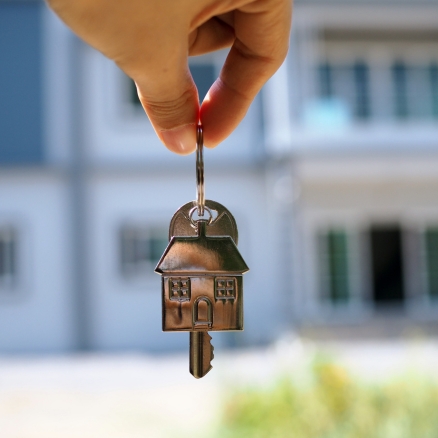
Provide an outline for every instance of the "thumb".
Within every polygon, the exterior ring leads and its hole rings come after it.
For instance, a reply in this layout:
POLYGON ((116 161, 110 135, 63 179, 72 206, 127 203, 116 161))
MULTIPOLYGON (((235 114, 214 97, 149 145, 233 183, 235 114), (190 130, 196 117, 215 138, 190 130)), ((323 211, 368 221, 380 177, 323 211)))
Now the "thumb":
POLYGON ((140 101, 154 128, 157 135, 169 150, 180 155, 186 155, 192 153, 196 147, 196 128, 199 116, 199 101, 197 89, 192 78, 188 67, 186 58, 179 69, 175 65, 158 67, 144 79, 135 80, 140 101))

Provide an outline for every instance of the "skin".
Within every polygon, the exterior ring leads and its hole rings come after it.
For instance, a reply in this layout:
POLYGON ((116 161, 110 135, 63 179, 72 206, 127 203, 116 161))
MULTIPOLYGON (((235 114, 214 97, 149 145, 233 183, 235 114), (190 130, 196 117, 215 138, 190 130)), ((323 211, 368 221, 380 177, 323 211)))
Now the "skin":
POLYGON ((141 102, 160 140, 173 152, 185 155, 194 151, 196 143, 196 124, 201 121, 204 128, 204 144, 208 147, 215 147, 233 131, 245 115, 251 103, 266 81, 271 77, 284 61, 288 49, 292 10, 292 0, 48 0, 48 4, 79 37, 111 59, 129 76, 135 81, 141 102), (188 57, 211 52, 231 46, 229 54, 219 76, 200 106, 197 90, 188 67, 188 57))

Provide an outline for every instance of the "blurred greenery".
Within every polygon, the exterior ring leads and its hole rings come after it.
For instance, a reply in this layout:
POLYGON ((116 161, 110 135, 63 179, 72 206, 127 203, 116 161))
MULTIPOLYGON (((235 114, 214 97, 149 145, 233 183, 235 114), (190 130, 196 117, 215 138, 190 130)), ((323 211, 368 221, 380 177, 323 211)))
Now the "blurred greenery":
POLYGON ((269 387, 238 388, 226 396, 221 424, 218 434, 221 438, 287 438, 291 437, 308 438, 438 438, 438 383, 430 378, 413 374, 387 382, 370 384, 353 378, 345 369, 330 361, 317 359, 307 372, 291 378, 282 378, 269 387))

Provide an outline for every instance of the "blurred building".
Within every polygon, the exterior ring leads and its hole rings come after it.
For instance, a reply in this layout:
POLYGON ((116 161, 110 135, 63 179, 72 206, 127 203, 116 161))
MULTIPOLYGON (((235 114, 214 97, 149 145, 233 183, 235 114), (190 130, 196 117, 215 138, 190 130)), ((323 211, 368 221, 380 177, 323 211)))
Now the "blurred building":
MULTIPOLYGON (((233 135, 215 150, 205 152, 207 197, 226 205, 236 217, 240 235, 239 248, 251 270, 245 277, 245 333, 214 335, 214 345, 251 345, 272 340, 287 329, 317 336, 373 335, 400 332, 415 324, 433 333, 438 319, 438 5, 437 1, 301 1, 296 2, 290 56, 253 104, 247 116, 233 135)), ((177 157, 160 145, 137 99, 133 83, 107 59, 75 38, 41 1, 1 1, 0 6, 0 345, 0 352, 65 351, 76 349, 141 349, 156 351, 187 347, 188 335, 161 333, 161 280, 152 270, 166 245, 168 223, 177 207, 195 198, 194 156, 177 157)), ((191 69, 202 98, 221 68, 225 53, 191 59, 191 69)))

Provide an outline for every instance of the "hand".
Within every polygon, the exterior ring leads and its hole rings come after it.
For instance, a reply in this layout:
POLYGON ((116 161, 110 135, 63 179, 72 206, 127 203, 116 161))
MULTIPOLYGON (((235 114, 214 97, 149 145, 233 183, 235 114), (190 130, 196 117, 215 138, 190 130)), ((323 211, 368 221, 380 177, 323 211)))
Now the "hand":
POLYGON ((179 154, 189 154, 195 149, 197 121, 201 119, 204 129, 204 142, 207 147, 214 147, 232 132, 245 115, 251 103, 263 85, 281 65, 287 53, 291 20, 292 0, 48 0, 49 4, 71 29, 88 43, 116 62, 121 69, 135 81, 141 102, 159 138, 170 150, 179 154), (219 77, 212 86, 200 108, 197 91, 188 67, 188 56, 199 55, 232 46, 219 77))

